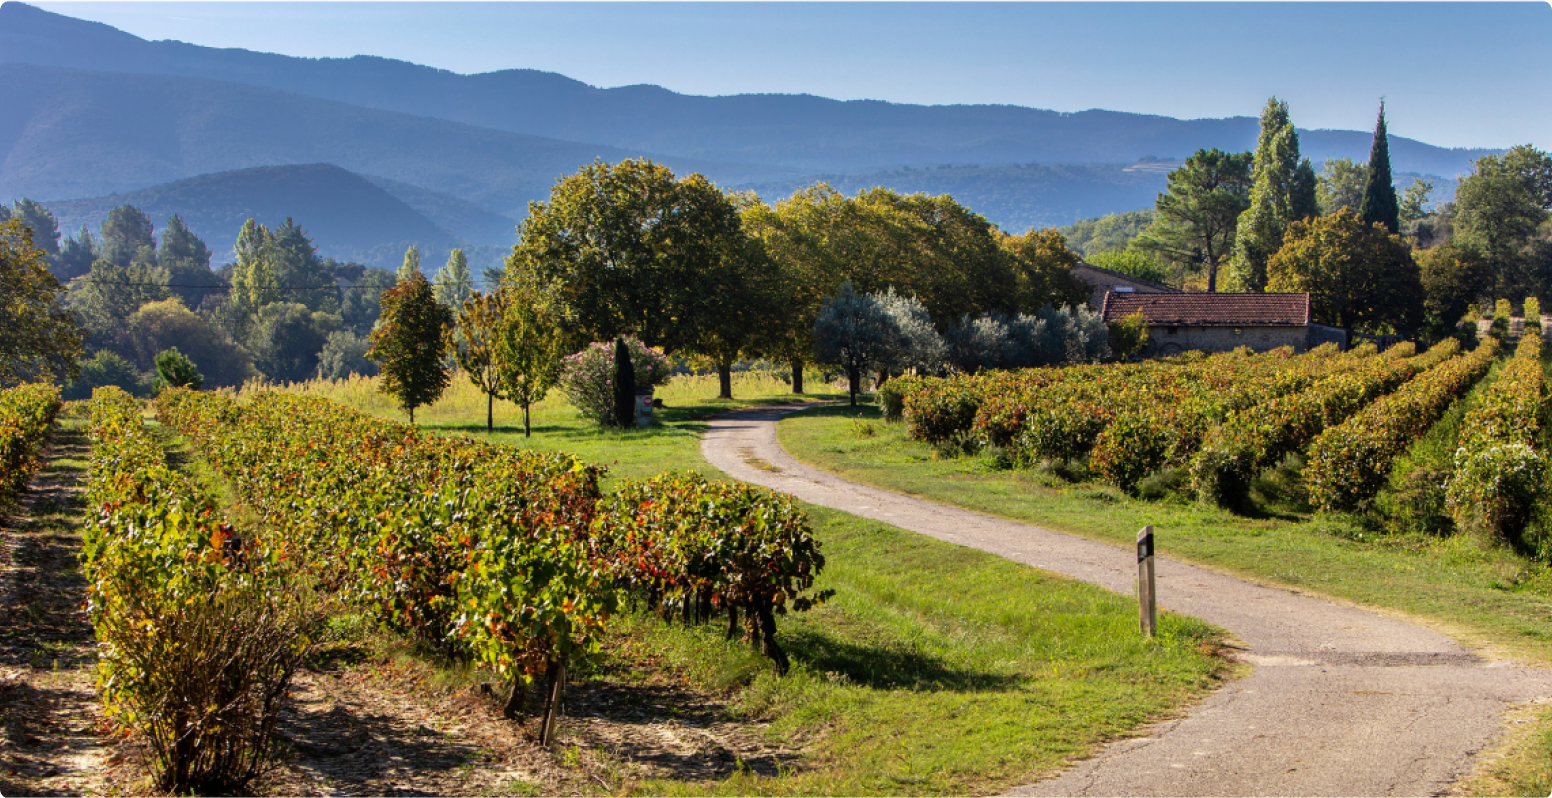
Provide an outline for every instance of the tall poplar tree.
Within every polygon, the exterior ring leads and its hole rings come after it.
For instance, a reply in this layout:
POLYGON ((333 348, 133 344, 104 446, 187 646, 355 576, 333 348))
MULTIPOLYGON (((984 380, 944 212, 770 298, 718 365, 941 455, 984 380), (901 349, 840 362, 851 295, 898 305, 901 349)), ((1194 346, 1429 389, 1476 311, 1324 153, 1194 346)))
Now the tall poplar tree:
POLYGON ((1359 208, 1359 215, 1365 224, 1383 223, 1392 235, 1400 232, 1399 217, 1399 204, 1394 187, 1388 150, 1388 137, 1382 100, 1375 129, 1364 192, 1359 208))
POLYGON ((420 273, 420 255, 418 246, 412 245, 407 248, 403 263, 398 272, 398 280, 402 283, 408 279, 414 274, 420 273))
POLYGON ((451 251, 448 261, 436 275, 433 282, 434 290, 437 300, 457 313, 474 292, 472 278, 464 251, 455 248, 451 251))
POLYGON ((1273 96, 1262 113, 1260 134, 1252 168, 1253 179, 1249 207, 1238 219, 1235 240, 1234 255, 1226 281, 1231 291, 1264 292, 1267 282, 1266 262, 1281 246, 1289 223, 1317 214, 1316 177, 1310 161, 1300 158, 1298 135, 1289 116, 1287 104, 1273 96))

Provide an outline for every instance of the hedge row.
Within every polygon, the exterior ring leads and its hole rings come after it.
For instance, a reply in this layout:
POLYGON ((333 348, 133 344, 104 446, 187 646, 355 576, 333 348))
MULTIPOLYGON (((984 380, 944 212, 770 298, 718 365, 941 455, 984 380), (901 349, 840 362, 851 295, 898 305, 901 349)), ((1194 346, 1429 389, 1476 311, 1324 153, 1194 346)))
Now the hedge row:
POLYGON ((1457 526, 1501 537, 1527 548, 1535 547, 1522 536, 1545 490, 1546 466, 1544 454, 1536 449, 1547 399, 1541 359, 1542 340, 1539 335, 1522 336, 1514 356, 1463 419, 1452 475, 1446 489, 1446 504, 1457 526))
POLYGON ((1487 338, 1471 353, 1445 361, 1427 371, 1340 424, 1323 431, 1310 446, 1304 476, 1313 504, 1325 510, 1353 510, 1368 501, 1384 486, 1395 458, 1405 451, 1417 437, 1423 435, 1454 401, 1486 374, 1499 347, 1497 339, 1487 338))
POLYGON ((157 786, 175 793, 221 794, 239 791, 261 771, 270 752, 272 729, 289 680, 306 645, 275 556, 222 521, 200 487, 167 466, 162 448, 141 424, 140 402, 116 387, 96 388, 90 407, 91 452, 87 496, 94 520, 85 530, 82 560, 87 579, 91 619, 98 639, 104 701, 112 717, 144 734, 154 754, 157 786))
POLYGON ((0 500, 11 498, 25 486, 39 465, 37 454, 43 440, 61 405, 59 388, 48 384, 28 384, 0 391, 0 500))
POLYGON ((1242 500, 1254 473, 1299 450, 1325 428, 1340 423, 1378 396, 1389 392, 1415 375, 1453 356, 1459 350, 1459 343, 1452 338, 1418 356, 1407 358, 1369 357, 1359 360, 1353 367, 1321 378, 1306 389, 1269 399, 1234 413, 1208 433, 1191 465, 1192 484, 1199 497, 1224 506, 1242 500))

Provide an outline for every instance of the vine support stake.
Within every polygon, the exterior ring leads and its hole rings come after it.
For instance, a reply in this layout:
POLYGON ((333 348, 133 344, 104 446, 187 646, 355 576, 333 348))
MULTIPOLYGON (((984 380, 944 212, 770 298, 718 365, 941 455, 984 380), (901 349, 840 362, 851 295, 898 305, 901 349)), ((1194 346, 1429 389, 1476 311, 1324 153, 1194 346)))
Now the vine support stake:
POLYGON ((1156 634, 1156 610, 1157 612, 1154 554, 1154 529, 1151 524, 1139 531, 1137 538, 1138 588, 1140 628, 1144 636, 1150 638, 1156 634))

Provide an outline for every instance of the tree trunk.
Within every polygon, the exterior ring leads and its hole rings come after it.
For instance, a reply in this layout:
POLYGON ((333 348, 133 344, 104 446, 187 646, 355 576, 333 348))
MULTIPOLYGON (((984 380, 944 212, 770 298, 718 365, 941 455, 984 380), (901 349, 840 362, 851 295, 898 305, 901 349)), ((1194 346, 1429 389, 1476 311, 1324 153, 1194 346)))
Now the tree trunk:
POLYGON ((799 395, 804 395, 804 362, 802 358, 793 358, 790 362, 792 373, 792 393, 799 395))
POLYGON ((719 382, 719 398, 732 400, 731 381, 731 361, 727 362, 718 362, 717 367, 719 382))
POLYGON ((1216 293, 1216 288, 1218 265, 1215 259, 1209 251, 1206 263, 1208 278, 1207 293, 1216 293))
POLYGON ((410 406, 408 410, 409 416, 409 421, 410 425, 415 425, 415 410, 414 406, 410 406))
POLYGON ((487 432, 489 433, 493 432, 493 408, 494 394, 487 394, 487 432))
POLYGON ((515 720, 526 710, 527 692, 520 679, 515 676, 512 680, 511 691, 502 708, 503 718, 515 720))
POLYGON ((738 627, 739 613, 737 605, 732 604, 728 604, 727 609, 729 618, 729 622, 726 637, 729 641, 734 640, 738 634, 738 627))
POLYGON ((525 437, 531 437, 530 408, 530 404, 526 403, 523 405, 524 417, 524 423, 525 437))
POLYGON ((759 636, 763 649, 763 653, 774 661, 779 675, 784 675, 788 672, 790 665, 788 658, 777 642, 776 637, 776 627, 772 607, 763 601, 758 613, 759 636))
POLYGON ((849 392, 851 408, 856 406, 856 399, 859 387, 860 377, 860 369, 853 367, 848 369, 849 392))

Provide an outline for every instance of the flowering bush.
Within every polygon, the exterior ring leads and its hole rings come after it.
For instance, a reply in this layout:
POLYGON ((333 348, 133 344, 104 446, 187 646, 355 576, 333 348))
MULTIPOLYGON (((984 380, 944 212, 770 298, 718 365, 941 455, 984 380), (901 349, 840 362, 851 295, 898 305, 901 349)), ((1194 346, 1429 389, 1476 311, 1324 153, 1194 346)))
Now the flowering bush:
MULTIPOLYGON (((606 425, 612 422, 614 401, 613 390, 614 342, 596 342, 581 351, 563 359, 560 371, 559 386, 573 406, 587 418, 606 425)), ((660 349, 648 347, 634 337, 626 336, 625 341, 630 354, 638 387, 654 386, 666 383, 670 376, 670 364, 660 349)))

